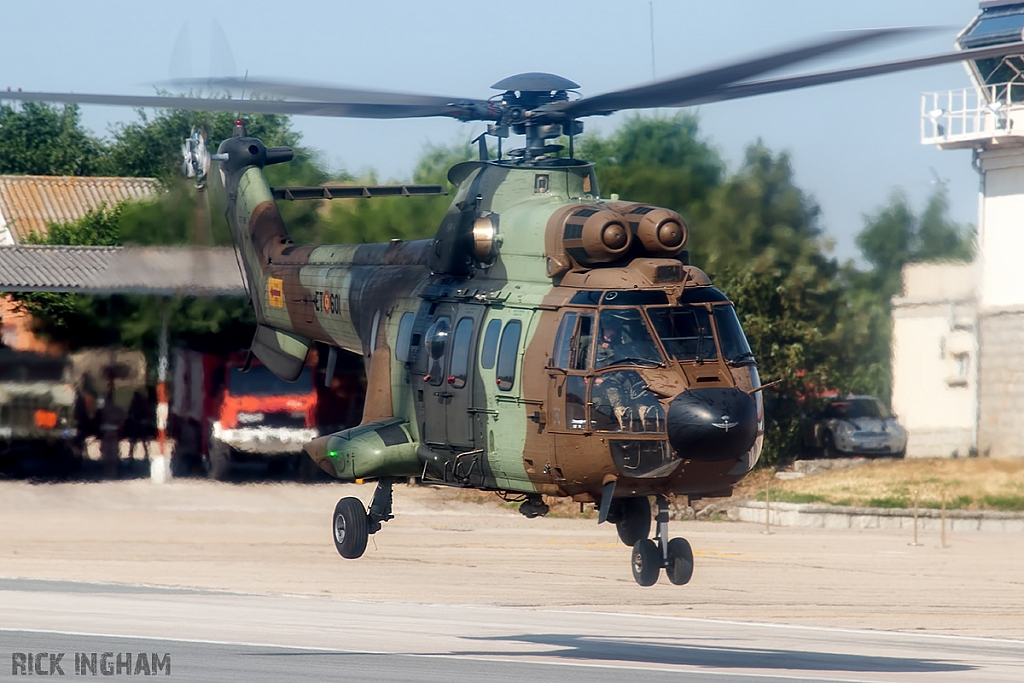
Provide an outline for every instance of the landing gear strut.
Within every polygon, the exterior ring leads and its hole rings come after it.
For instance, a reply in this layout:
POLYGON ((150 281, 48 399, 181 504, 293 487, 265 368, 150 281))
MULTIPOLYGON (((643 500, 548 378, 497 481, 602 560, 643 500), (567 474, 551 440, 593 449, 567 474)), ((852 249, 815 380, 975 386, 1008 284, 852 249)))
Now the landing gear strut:
POLYGON ((381 478, 378 482, 368 513, 364 508, 362 503, 358 498, 352 497, 341 498, 336 506, 333 518, 333 535, 336 548, 341 556, 347 559, 357 559, 365 552, 368 536, 380 530, 382 523, 392 519, 392 496, 393 478, 381 478))
POLYGON ((640 586, 651 586, 657 582, 662 568, 666 570, 667 577, 674 585, 683 585, 689 582, 693 572, 693 554, 689 543, 683 538, 668 539, 669 502, 666 496, 659 495, 655 498, 659 509, 655 519, 657 523, 656 541, 645 537, 637 541, 633 547, 631 564, 634 578, 640 586))

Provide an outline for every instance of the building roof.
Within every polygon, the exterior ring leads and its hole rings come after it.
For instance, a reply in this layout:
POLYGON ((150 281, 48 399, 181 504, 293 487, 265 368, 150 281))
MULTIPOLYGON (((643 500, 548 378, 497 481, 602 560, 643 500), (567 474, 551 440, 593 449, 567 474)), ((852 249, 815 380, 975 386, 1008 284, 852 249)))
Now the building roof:
POLYGON ((246 291, 234 251, 227 247, 123 247, 24 245, 20 246, 0 246, 0 292, 70 292, 94 294, 143 294, 167 296, 200 296, 245 295, 246 291))
POLYGON ((157 191, 157 180, 150 178, 131 178, 107 177, 0 175, 0 245, 21 244, 27 236, 34 232, 45 234, 50 223, 72 222, 103 205, 112 206, 121 201, 145 199, 157 191))

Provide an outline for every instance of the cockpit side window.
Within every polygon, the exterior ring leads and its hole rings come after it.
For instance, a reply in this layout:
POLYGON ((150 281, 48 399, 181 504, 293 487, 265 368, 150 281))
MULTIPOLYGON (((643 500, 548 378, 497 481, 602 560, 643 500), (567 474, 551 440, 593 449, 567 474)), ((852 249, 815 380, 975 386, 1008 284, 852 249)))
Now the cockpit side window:
POLYGON ((572 353, 572 358, 571 369, 576 370, 587 370, 589 367, 593 338, 593 316, 588 314, 580 315, 572 353))
POLYGON ((714 306, 715 323, 719 334, 723 357, 731 363, 745 364, 754 363, 754 356, 746 339, 734 308, 732 305, 714 306))
POLYGON ((567 312, 563 317, 555 343, 551 360, 551 366, 557 368, 564 369, 568 369, 576 321, 578 316, 578 312, 567 312))
POLYGON ((606 309, 600 313, 600 332, 595 359, 595 368, 599 369, 613 365, 622 364, 658 365, 662 363, 661 355, 651 336, 650 332, 638 309, 606 309))

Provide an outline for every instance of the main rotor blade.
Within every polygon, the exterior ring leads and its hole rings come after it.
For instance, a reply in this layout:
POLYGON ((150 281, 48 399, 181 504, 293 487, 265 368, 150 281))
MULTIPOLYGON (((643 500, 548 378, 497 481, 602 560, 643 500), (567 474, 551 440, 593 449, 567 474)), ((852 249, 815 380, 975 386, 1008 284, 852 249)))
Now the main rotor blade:
POLYGON ((985 59, 1014 54, 1024 54, 1024 42, 959 51, 924 57, 803 75, 728 85, 698 97, 682 100, 666 106, 685 106, 723 101, 847 81, 868 77, 969 60, 985 59))
POLYGON ((616 91, 574 101, 555 104, 549 108, 574 118, 598 114, 608 114, 619 110, 661 107, 695 98, 727 85, 804 61, 874 41, 933 29, 929 27, 900 27, 847 32, 842 37, 829 39, 708 70, 624 90, 616 91))
POLYGON ((162 84, 215 89, 232 89, 302 100, 350 104, 372 104, 434 106, 442 107, 453 102, 469 104, 486 104, 482 100, 380 91, 353 89, 321 84, 283 81, 278 79, 223 77, 203 79, 176 79, 162 84))
POLYGON ((440 105, 316 102, 251 99, 197 98, 178 96, 134 96, 91 94, 0 91, 0 101, 7 100, 30 102, 49 102, 73 104, 88 104, 222 112, 238 112, 262 114, 300 115, 382 119, 432 117, 448 117, 463 120, 489 120, 494 118, 489 105, 478 106, 472 102, 466 104, 456 102, 440 105))

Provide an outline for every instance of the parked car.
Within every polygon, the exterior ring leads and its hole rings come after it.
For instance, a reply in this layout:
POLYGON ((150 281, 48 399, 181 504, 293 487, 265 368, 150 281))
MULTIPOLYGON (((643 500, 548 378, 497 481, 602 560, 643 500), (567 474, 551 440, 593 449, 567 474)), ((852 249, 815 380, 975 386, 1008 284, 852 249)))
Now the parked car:
POLYGON ((828 458, 855 455, 905 457, 907 438, 906 432, 888 408, 876 398, 871 396, 848 396, 829 399, 821 410, 809 416, 804 428, 804 447, 820 452, 828 458))

